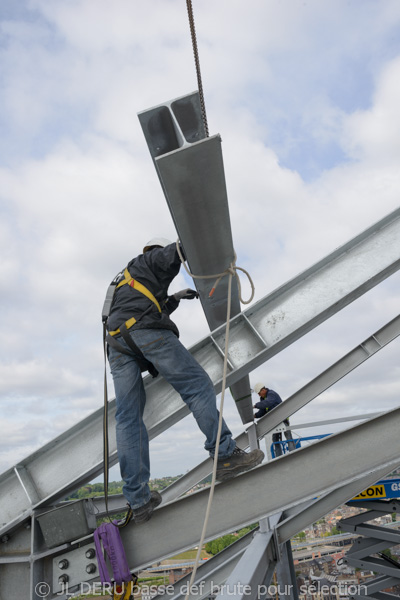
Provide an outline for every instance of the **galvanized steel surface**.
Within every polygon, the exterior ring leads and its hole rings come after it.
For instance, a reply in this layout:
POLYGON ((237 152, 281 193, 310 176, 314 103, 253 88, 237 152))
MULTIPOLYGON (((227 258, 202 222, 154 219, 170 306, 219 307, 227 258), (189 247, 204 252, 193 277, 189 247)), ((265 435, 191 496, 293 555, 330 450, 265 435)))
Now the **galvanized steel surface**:
MULTIPOLYGON (((319 496, 335 492, 336 507, 349 499, 349 484, 353 484, 350 495, 363 490, 368 477, 378 479, 383 473, 387 473, 400 464, 400 454, 396 442, 400 420, 400 409, 396 409, 358 426, 327 438, 311 446, 295 451, 222 484, 216 486, 212 512, 207 533, 207 539, 212 539, 248 524, 319 496), (347 460, 350 445, 352 449, 352 461, 347 460), (385 439, 385 444, 376 444, 376 439, 385 439), (373 456, 369 451, 373 444, 374 448, 373 456)), ((194 547, 198 541, 209 491, 206 489, 157 508, 151 520, 145 525, 129 525, 120 531, 124 545, 132 569, 138 569, 184 550, 194 547), (178 523, 180 527, 174 527, 171 537, 171 523, 178 523)))
MULTIPOLYGON (((208 540, 305 501, 335 490, 340 486, 344 490, 342 498, 338 489, 337 505, 348 500, 348 491, 343 486, 361 479, 360 490, 364 484, 363 477, 386 470, 387 473, 400 464, 400 452, 396 443, 400 421, 400 408, 340 433, 329 437, 311 446, 288 454, 216 487, 212 511, 207 532, 208 540), (352 461, 347 460, 350 445, 352 449, 352 461), (385 440, 383 444, 376 444, 377 439, 385 440), (373 444, 374 450, 372 456, 369 450, 373 444)), ((152 519, 146 526, 129 526, 122 531, 123 542, 132 565, 140 567, 197 544, 209 491, 205 490, 178 500, 156 510, 152 519), (174 537, 169 536, 170 524, 177 517, 179 521, 179 528, 174 528, 174 537)))
MULTIPOLYGON (((256 304, 232 320, 229 358, 232 366, 228 376, 228 385, 241 379, 243 374, 248 372, 284 348, 398 269, 400 264, 400 210, 397 210, 374 226, 256 304), (333 281, 341 281, 341 286, 332 284, 328 293, 327 269, 333 281), (366 258, 365 264, 359 267, 363 254, 366 258)), ((36 506, 64 497, 69 492, 102 472, 102 410, 99 410, 20 463, 40 499, 36 506)), ((188 414, 188 410, 176 392, 163 380, 146 378, 147 401, 144 417, 151 439, 188 414)), ((30 514, 32 506, 15 469, 11 469, 0 476, 0 531, 6 531, 14 523, 30 514)), ((190 349, 212 378, 217 392, 221 389, 224 340, 224 328, 219 329, 190 349)), ((109 424, 110 438, 110 465, 117 461, 114 424, 115 404, 113 400, 110 404, 109 424)), ((284 404, 269 415, 271 429, 276 418, 281 422, 286 416, 284 404)), ((364 357, 365 352, 358 350, 364 357)))
MULTIPOLYGON (((196 276, 211 276, 220 274, 233 264, 235 260, 220 136, 206 137, 198 93, 193 93, 141 112, 138 116, 179 237, 182 243, 191 272, 196 276)), ((212 279, 194 279, 208 324, 211 331, 226 322, 227 312, 228 278, 222 278, 211 299, 209 294, 215 282, 216 277, 212 279)), ((243 423, 253 421, 253 415, 249 379, 246 373, 242 379, 233 384, 231 391, 243 423)), ((239 314, 241 310, 237 284, 235 279, 232 286, 231 316, 239 314)))

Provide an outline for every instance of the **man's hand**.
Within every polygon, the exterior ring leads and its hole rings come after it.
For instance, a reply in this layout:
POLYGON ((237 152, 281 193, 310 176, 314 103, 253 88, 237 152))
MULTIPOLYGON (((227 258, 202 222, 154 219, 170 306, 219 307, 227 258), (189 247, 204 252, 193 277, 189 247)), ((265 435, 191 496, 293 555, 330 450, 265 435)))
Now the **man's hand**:
POLYGON ((192 299, 200 297, 197 291, 190 288, 187 288, 173 294, 173 296, 176 300, 180 301, 182 299, 192 299))

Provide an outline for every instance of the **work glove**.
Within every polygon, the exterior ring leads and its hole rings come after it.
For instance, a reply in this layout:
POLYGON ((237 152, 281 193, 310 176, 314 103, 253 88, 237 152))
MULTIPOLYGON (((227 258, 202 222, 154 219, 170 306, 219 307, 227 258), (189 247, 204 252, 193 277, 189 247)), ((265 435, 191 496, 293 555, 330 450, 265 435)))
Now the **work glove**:
POLYGON ((173 294, 173 296, 178 302, 182 299, 192 299, 200 297, 196 290, 190 289, 191 288, 187 288, 173 294))

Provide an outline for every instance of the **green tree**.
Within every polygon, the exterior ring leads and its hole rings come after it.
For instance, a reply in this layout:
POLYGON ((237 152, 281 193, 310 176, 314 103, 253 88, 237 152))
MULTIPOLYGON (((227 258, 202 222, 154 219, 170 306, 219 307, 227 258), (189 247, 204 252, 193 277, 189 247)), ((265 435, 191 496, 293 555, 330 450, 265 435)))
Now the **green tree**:
POLYGON ((206 543, 205 548, 206 552, 214 555, 221 551, 228 546, 244 535, 258 526, 258 524, 256 523, 241 529, 235 534, 228 534, 226 535, 206 543))

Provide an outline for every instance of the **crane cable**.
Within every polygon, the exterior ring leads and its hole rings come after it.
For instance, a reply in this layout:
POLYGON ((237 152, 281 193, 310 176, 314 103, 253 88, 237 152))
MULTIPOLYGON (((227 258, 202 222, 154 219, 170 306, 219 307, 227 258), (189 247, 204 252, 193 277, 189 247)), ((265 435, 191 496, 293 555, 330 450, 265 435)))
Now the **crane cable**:
MULTIPOLYGON (((204 275, 206 276, 195 275, 190 272, 186 265, 180 249, 179 238, 176 243, 177 252, 186 271, 193 279, 210 279, 212 278, 216 280, 209 294, 209 298, 213 295, 218 284, 223 277, 228 275, 228 290, 224 356, 222 386, 219 420, 216 442, 212 478, 204 523, 193 570, 191 576, 185 600, 188 600, 193 583, 196 576, 206 532, 211 509, 215 486, 219 447, 222 427, 223 411, 226 383, 229 340, 229 333, 231 310, 232 277, 236 276, 238 287, 240 301, 244 304, 249 304, 253 299, 255 290, 253 282, 248 272, 241 268, 236 266, 236 253, 232 263, 225 271, 216 275, 204 275), (246 301, 241 298, 241 285, 237 270, 240 270, 246 274, 249 280, 251 287, 251 297, 246 301)), ((201 109, 206 137, 209 137, 209 133, 202 82, 194 19, 192 1, 186 0, 196 71, 201 109)))
POLYGON ((195 564, 192 572, 185 600, 188 600, 196 575, 200 559, 209 519, 216 481, 216 476, 220 439, 222 427, 224 401, 226 384, 230 326, 231 308, 232 278, 236 276, 238 283, 239 295, 240 301, 244 304, 249 304, 252 300, 254 296, 255 288, 250 275, 246 270, 236 266, 236 253, 234 260, 228 268, 223 272, 216 275, 195 275, 190 272, 185 263, 180 247, 179 238, 176 243, 177 252, 186 271, 193 279, 217 279, 209 295, 213 294, 219 282, 224 276, 228 275, 228 286, 227 309, 225 335, 225 342, 222 387, 218 427, 215 450, 211 484, 203 527, 195 560, 195 564), (242 270, 248 277, 251 287, 251 294, 249 300, 243 300, 241 296, 241 291, 240 280, 236 270, 242 270))
POLYGON ((201 109, 205 132, 207 139, 209 136, 209 132, 205 104, 202 82, 199 57, 195 27, 193 11, 192 2, 191 0, 186 0, 189 21, 192 43, 194 58, 195 62, 198 87, 201 109))

